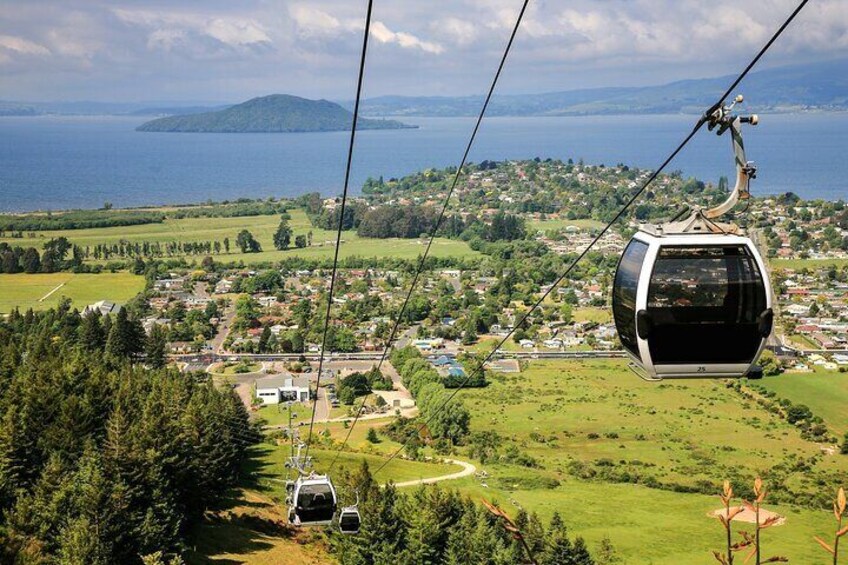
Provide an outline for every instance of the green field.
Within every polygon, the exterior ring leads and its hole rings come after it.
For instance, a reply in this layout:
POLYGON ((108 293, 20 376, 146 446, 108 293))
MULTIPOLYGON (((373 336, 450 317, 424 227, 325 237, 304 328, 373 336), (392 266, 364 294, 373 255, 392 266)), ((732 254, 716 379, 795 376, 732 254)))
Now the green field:
POLYGON ((70 273, 53 273, 51 274, 0 274, 0 313, 6 313, 17 307, 23 310, 30 308, 41 310, 56 306, 63 296, 72 299, 73 306, 81 310, 87 305, 104 299, 123 304, 144 289, 144 278, 127 273, 76 274, 70 273))
POLYGON ((581 322, 586 321, 604 324, 612 322, 612 312, 610 308, 584 307, 579 307, 574 309, 572 314, 575 322, 581 322))
POLYGON ((791 401, 795 404, 803 404, 808 406, 814 414, 823 418, 833 432, 840 438, 848 431, 848 373, 830 372, 815 366, 815 373, 787 373, 777 378, 767 378, 760 382, 764 387, 791 401))
POLYGON ((842 268, 848 265, 848 259, 841 259, 836 258, 832 259, 770 259, 769 263, 773 269, 779 269, 781 268, 799 270, 805 268, 811 270, 832 265, 834 265, 838 268, 842 268))
MULTIPOLYGON (((252 475, 265 492, 276 499, 281 500, 285 499, 285 479, 291 473, 284 465, 291 452, 289 444, 273 445, 264 442, 258 447, 259 459, 252 475)), ((402 482, 454 473, 461 471, 461 467, 452 464, 409 461, 399 457, 394 459, 374 476, 377 481, 383 483, 389 481, 402 482)), ((363 460, 367 461, 373 473, 385 460, 384 456, 376 454, 353 453, 345 451, 340 454, 332 472, 337 475, 347 471, 354 471, 360 466, 363 460)), ((327 473, 337 452, 324 446, 311 448, 309 455, 313 457, 315 470, 320 473, 327 473)))
MULTIPOLYGON (((313 245, 307 248, 276 251, 273 245, 273 235, 279 224, 279 216, 269 215, 223 218, 199 218, 167 219, 162 223, 104 228, 35 232, 38 237, 20 239, 0 238, 0 242, 6 242, 13 246, 34 246, 39 248, 50 238, 65 236, 73 243, 84 247, 107 243, 116 243, 122 240, 133 242, 160 242, 177 241, 188 242, 217 241, 222 242, 226 236, 231 240, 231 253, 213 256, 222 261, 242 261, 249 263, 276 261, 291 257, 316 258, 331 258, 335 244, 336 232, 313 228, 304 211, 300 209, 290 210, 291 217, 290 224, 293 230, 292 243, 295 236, 313 231, 313 245), (263 251, 259 253, 241 254, 235 246, 236 236, 241 229, 248 229, 261 244, 263 251)), ((367 257, 375 256, 414 259, 423 253, 426 244, 419 239, 382 239, 361 238, 353 232, 343 232, 340 257, 358 256, 367 257)), ((464 241, 437 238, 432 245, 431 255, 435 257, 453 257, 476 256, 478 252, 472 251, 464 241)))
MULTIPOLYGON (((711 549, 720 547, 722 529, 707 513, 721 505, 715 496, 677 492, 670 489, 697 488, 701 480, 718 486, 725 477, 747 482, 758 474, 775 490, 772 501, 781 494, 776 483, 795 492, 835 492, 837 482, 848 483, 848 456, 822 456, 818 445, 801 439, 798 430, 716 381, 658 384, 645 383, 631 374, 622 361, 535 361, 520 375, 503 376, 486 389, 461 392, 472 413, 472 429, 494 431, 502 436, 504 446, 513 445, 539 462, 538 470, 503 464, 478 465, 490 474, 485 488, 471 478, 453 483, 467 493, 500 501, 505 508, 524 507, 548 519, 555 509, 561 513, 573 534, 586 536, 592 546, 607 534, 628 563, 676 564, 712 562, 711 549), (807 471, 778 470, 781 463, 803 460, 812 463, 807 471), (631 482, 660 482, 664 488, 650 488, 631 482), (619 475, 601 478, 609 469, 619 475), (553 478, 561 484, 544 485, 553 478)), ((765 533, 767 551, 787 555, 794 563, 825 564, 826 554, 812 542, 811 535, 831 529, 832 514, 767 502, 766 507, 787 516, 787 524, 765 533)), ((830 391, 845 406, 848 390, 830 391)))

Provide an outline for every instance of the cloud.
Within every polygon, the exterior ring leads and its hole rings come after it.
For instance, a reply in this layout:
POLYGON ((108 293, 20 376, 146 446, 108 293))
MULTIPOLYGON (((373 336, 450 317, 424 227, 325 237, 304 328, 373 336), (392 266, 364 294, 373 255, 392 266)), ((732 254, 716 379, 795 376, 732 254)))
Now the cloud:
POLYGON ((126 24, 143 28, 148 30, 147 48, 154 50, 158 49, 170 51, 178 47, 187 47, 197 39, 204 40, 212 39, 224 46, 235 48, 266 46, 272 44, 272 40, 261 24, 251 18, 225 16, 186 12, 156 12, 145 10, 132 10, 116 8, 112 11, 119 20, 126 24))
POLYGON ((50 55, 50 50, 39 44, 21 37, 6 35, 0 35, 0 49, 4 49, 25 55, 45 56, 50 55))
POLYGON ((473 43, 478 38, 477 27, 474 23, 455 17, 447 17, 437 21, 431 26, 435 33, 445 38, 458 46, 465 46, 473 43))
POLYGON ((381 43, 392 44, 396 44, 404 48, 419 49, 425 52, 435 54, 441 54, 445 49, 439 44, 422 40, 414 35, 404 32, 393 32, 383 23, 379 21, 373 21, 371 27, 371 36, 381 43))
POLYGON ((289 13, 296 24, 300 35, 308 37, 313 36, 333 36, 344 30, 350 29, 350 25, 343 25, 340 20, 324 11, 313 6, 304 4, 295 4, 289 7, 289 13))
MULTIPOLYGON (((51 95, 76 98, 168 97, 172 99, 233 101, 271 92, 288 92, 313 97, 347 99, 353 93, 365 14, 364 0, 7 0, 0 0, 0 80, 5 98, 31 99, 51 95)), ((681 79, 717 76, 739 71, 796 6, 798 0, 571 0, 567 2, 536 0, 530 3, 498 86, 498 93, 540 92, 588 87, 659 84, 681 79)), ((456 0, 440 3, 436 13, 431 2, 396 0, 375 5, 366 86, 369 97, 384 94, 430 95, 479 94, 488 86, 520 9, 521 0, 456 0)), ((811 1, 757 67, 820 61, 848 57, 848 11, 843 0, 811 1)))

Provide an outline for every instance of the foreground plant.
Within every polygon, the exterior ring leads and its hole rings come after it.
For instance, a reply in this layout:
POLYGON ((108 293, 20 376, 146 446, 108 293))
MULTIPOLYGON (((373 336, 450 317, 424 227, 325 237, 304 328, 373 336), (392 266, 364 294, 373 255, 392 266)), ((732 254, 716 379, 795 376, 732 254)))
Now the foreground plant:
POLYGON ((741 506, 736 506, 731 509, 731 502, 734 494, 730 482, 726 480, 723 485, 723 491, 720 497, 724 505, 725 510, 724 514, 720 514, 719 518, 726 532, 726 553, 723 554, 714 550, 713 554, 718 561, 723 565, 733 565, 734 561, 734 552, 738 552, 750 544, 743 542, 734 544, 732 541, 732 527, 731 522, 734 517, 745 509, 741 506))
POLYGON ((538 564, 529 545, 523 535, 520 529, 510 517, 502 510, 498 506, 483 499, 481 501, 488 511, 502 522, 505 529, 512 535, 513 539, 520 542, 526 553, 530 563, 534 565, 538 564))
POLYGON ((836 499, 833 503, 834 514, 837 521, 837 525, 832 546, 827 543, 817 536, 813 538, 827 551, 833 556, 833 565, 838 565, 838 560, 839 542, 840 538, 848 533, 848 526, 843 527, 842 524, 846 509, 846 495, 844 490, 841 486, 838 491, 836 499))
POLYGON ((761 531, 770 527, 779 522, 780 517, 775 515, 768 518, 763 521, 760 520, 761 503, 765 499, 767 492, 764 488, 761 478, 757 477, 754 483, 754 490, 755 498, 753 503, 743 500, 743 505, 755 515, 755 531, 753 539, 747 532, 739 532, 747 544, 754 546, 751 552, 745 559, 746 564, 753 557, 755 557, 755 565, 760 565, 764 563, 789 562, 788 558, 780 556, 775 556, 762 560, 761 555, 761 544, 760 537, 761 531))

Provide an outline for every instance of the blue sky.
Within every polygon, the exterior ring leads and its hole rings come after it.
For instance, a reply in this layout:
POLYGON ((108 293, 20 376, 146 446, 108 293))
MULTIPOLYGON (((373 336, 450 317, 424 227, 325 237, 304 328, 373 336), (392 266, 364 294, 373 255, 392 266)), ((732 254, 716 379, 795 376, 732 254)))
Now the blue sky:
MULTIPOLYGON (((0 5, 0 100, 236 101, 276 92, 334 99, 352 99, 366 2, 362 0, 110 0, 1 0, 0 5)), ((588 87, 655 84, 681 79, 715 76, 738 71, 792 10, 797 0, 689 0, 667 1, 627 0, 532 0, 498 91, 505 93, 540 92, 588 87)), ((371 46, 364 94, 453 95, 482 93, 488 84, 521 4, 520 0, 375 0, 371 46)), ((769 66, 848 57, 848 0, 812 0, 762 64, 769 66)))

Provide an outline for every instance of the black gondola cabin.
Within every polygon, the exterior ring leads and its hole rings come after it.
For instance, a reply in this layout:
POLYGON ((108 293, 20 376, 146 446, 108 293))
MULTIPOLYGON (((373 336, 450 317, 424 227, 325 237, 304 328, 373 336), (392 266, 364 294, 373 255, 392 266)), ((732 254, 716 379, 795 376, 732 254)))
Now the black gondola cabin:
POLYGON ((621 343, 635 364, 651 379, 707 377, 741 377, 750 373, 772 329, 772 305, 766 268, 756 248, 748 238, 737 235, 706 233, 665 234, 659 230, 655 232, 639 231, 630 241, 621 258, 615 275, 612 302, 614 319, 621 343))

